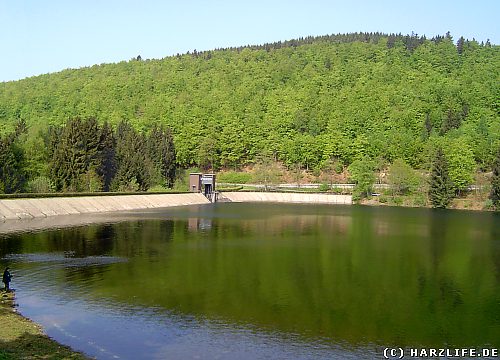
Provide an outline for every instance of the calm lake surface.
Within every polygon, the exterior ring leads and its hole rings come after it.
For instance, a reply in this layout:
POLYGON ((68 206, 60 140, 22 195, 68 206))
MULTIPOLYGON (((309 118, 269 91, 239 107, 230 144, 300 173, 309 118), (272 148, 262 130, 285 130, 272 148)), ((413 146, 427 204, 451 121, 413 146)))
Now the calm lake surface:
POLYGON ((381 358, 383 347, 449 347, 500 348, 500 214, 420 209, 226 203, 222 204, 172 208, 163 211, 139 214, 130 221, 40 232, 0 236, 0 265, 11 267, 20 313, 43 325, 50 337, 100 359, 336 359, 381 358))

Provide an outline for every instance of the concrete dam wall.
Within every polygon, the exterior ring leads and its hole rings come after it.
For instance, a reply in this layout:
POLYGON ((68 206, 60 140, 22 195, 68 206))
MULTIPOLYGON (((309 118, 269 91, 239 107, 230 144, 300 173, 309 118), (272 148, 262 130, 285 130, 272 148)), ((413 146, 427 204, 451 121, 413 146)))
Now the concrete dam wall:
POLYGON ((264 202, 287 203, 297 203, 320 204, 352 204, 352 195, 346 195, 321 194, 313 193, 280 193, 258 192, 223 192, 219 194, 219 199, 223 201, 240 202, 264 202))
MULTIPOLYGON (((99 196, 42 198, 24 199, 6 199, 0 200, 0 221, 25 219, 42 218, 61 215, 73 215, 94 214, 132 210, 151 209, 185 205, 206 204, 211 203, 202 193, 187 193, 185 194, 158 194, 136 195, 99 196)), ((254 192, 224 192, 219 195, 219 200, 234 202, 270 202, 293 203, 328 204, 352 204, 352 196, 348 195, 313 194, 303 193, 276 193, 254 192)))
POLYGON ((79 215, 94 214, 132 210, 150 209, 185 205, 206 204, 211 202, 201 193, 189 193, 187 194, 159 194, 137 195, 97 196, 75 197, 36 198, 32 199, 8 199, 0 200, 0 221, 26 219, 43 218, 61 215, 79 215))
MULTIPOLYGON (((68 227, 102 223, 112 223, 122 221, 137 220, 137 212, 177 206, 209 204, 210 202, 202 193, 188 193, 186 194, 163 194, 67 197, 24 199, 8 199, 0 200, 0 234, 51 229, 59 229, 68 227)), ((231 202, 257 202, 331 204, 351 204, 352 196, 319 194, 287 193, 237 192, 219 193, 219 200, 231 202)))

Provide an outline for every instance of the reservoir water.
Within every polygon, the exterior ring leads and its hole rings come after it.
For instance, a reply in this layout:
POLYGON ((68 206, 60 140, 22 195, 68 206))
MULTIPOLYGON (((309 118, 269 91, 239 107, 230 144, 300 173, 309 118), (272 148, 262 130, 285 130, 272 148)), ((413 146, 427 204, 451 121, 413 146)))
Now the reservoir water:
POLYGON ((500 348, 500 214, 399 208, 226 203, 165 209, 161 211, 137 213, 130 220, 100 224, 57 230, 0 235, 0 265, 11 267, 19 312, 44 326, 48 336, 99 359, 337 359, 381 358, 384 347, 419 348, 500 348))

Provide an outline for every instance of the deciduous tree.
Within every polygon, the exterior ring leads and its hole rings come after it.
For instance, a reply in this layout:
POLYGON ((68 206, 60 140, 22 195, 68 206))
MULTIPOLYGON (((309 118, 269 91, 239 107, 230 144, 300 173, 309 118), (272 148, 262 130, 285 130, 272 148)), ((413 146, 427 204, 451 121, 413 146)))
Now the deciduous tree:
POLYGON ((407 194, 416 191, 419 185, 419 179, 417 175, 413 169, 401 159, 396 159, 390 167, 389 171, 388 180, 391 186, 393 193, 401 195, 407 194))
POLYGON ((351 180, 356 184, 353 195, 358 198, 367 197, 371 195, 373 185, 375 182, 376 178, 374 173, 376 165, 375 162, 367 157, 362 158, 354 161, 348 168, 351 180))

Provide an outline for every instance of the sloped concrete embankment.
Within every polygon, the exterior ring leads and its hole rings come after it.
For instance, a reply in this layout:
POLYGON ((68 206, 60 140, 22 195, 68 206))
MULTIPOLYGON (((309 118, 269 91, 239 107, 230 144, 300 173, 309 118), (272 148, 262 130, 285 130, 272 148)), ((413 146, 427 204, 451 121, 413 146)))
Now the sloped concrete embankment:
POLYGON ((279 193, 257 192, 222 192, 219 197, 221 199, 226 199, 226 201, 237 202, 264 202, 287 203, 298 203, 321 204, 352 204, 352 195, 315 194, 301 193, 279 193))
POLYGON ((210 202, 202 194, 196 193, 191 194, 124 195, 112 196, 65 197, 47 198, 23 199, 10 199, 0 200, 0 221, 25 219, 42 218, 61 215, 80 215, 106 213, 133 210, 150 209, 186 205, 205 204, 210 202))

